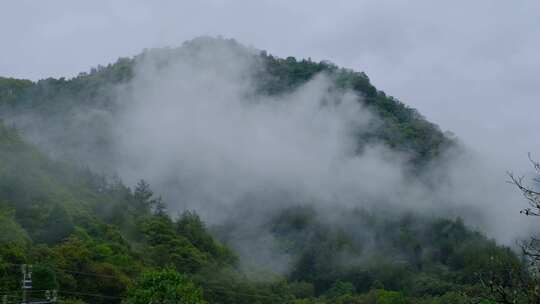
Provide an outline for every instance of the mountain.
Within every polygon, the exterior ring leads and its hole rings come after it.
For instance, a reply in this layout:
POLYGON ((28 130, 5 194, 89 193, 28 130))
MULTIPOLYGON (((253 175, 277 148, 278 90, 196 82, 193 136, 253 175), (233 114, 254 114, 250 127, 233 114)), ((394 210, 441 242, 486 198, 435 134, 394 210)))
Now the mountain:
POLYGON ((104 149, 109 139, 100 125, 101 121, 89 121, 77 122, 73 118, 75 111, 82 108, 86 111, 104 110, 115 114, 119 107, 113 100, 116 94, 115 88, 132 80, 134 76, 136 64, 146 58, 155 57, 158 65, 165 66, 177 57, 190 56, 205 48, 227 48, 250 60, 257 61, 260 66, 254 73, 255 82, 257 93, 273 96, 292 91, 322 73, 330 75, 337 89, 350 90, 356 94, 364 106, 375 113, 382 119, 382 123, 368 134, 364 134, 363 143, 369 139, 382 140, 391 147, 411 154, 414 162, 421 163, 436 157, 447 146, 452 144, 452 139, 447 136, 434 124, 429 122, 417 111, 374 87, 365 73, 338 67, 328 61, 314 62, 309 59, 298 60, 293 57, 278 58, 264 52, 245 47, 232 40, 202 37, 184 43, 180 48, 154 49, 148 50, 133 58, 121 58, 116 63, 91 69, 89 73, 84 72, 71 79, 62 78, 58 79, 50 78, 35 82, 8 78, 0 78, 0 105, 4 108, 3 113, 32 114, 32 126, 25 126, 26 122, 16 121, 10 122, 32 133, 45 129, 55 131, 55 137, 45 139, 52 144, 71 147, 72 145, 83 146, 95 152, 97 146, 104 149), (81 130, 75 134, 65 133, 77 128, 94 129, 95 133, 88 134, 81 130))
MULTIPOLYGON (((305 193, 277 184, 275 180, 297 181, 304 173, 289 179, 278 169, 277 179, 249 185, 238 197, 224 191, 217 205, 201 200, 195 204, 195 211, 182 208, 176 201, 205 197, 188 189, 203 187, 185 179, 183 175, 161 179, 151 176, 166 193, 163 200, 143 179, 129 188, 121 178, 130 176, 118 164, 129 156, 138 161, 134 166, 160 166, 149 153, 170 141, 171 145, 162 150, 176 152, 172 136, 157 142, 141 133, 134 137, 144 145, 117 145, 125 140, 116 126, 133 127, 133 114, 137 123, 141 97, 146 111, 169 105, 153 101, 153 97, 171 95, 160 85, 171 82, 172 89, 189 83, 181 92, 190 92, 192 85, 202 85, 202 92, 217 90, 216 95, 202 95, 198 90, 190 96, 207 114, 206 96, 220 97, 233 91, 234 98, 240 98, 240 107, 212 103, 208 105, 243 111, 242 116, 255 115, 255 119, 242 121, 240 133, 269 121, 272 128, 287 127, 280 137, 290 133, 325 138, 328 125, 337 125, 337 133, 330 132, 329 142, 343 130, 354 143, 344 167, 340 148, 337 164, 331 149, 331 165, 340 168, 329 176, 365 162, 356 163, 374 146, 383 146, 390 157, 405 155, 403 163, 408 180, 418 179, 450 149, 458 144, 412 108, 376 89, 365 74, 338 67, 330 63, 275 57, 264 52, 245 47, 232 40, 202 37, 185 43, 181 47, 148 50, 133 58, 125 58, 70 79, 44 79, 36 82, 0 77, 0 160, 0 290, 12 299, 18 296, 21 264, 33 264, 34 298, 44 297, 43 290, 57 289, 62 300, 69 303, 138 303, 148 287, 144 278, 169 284, 170 273, 179 273, 199 291, 184 290, 179 292, 203 298, 192 302, 230 303, 468 303, 486 291, 478 279, 484 271, 503 275, 507 267, 521 267, 521 261, 512 251, 468 227, 461 219, 430 215, 411 209, 392 208, 383 192, 353 192, 352 200, 363 198, 371 203, 344 204, 338 196, 349 188, 329 188, 317 179, 313 183, 332 195, 324 197, 309 188, 305 193), (322 100, 308 116, 308 122, 321 113, 323 123, 306 126, 304 118, 296 120, 297 108, 287 105, 307 96, 307 100, 322 100), (291 113, 294 121, 261 115, 259 105, 284 116, 291 113), (199 213, 227 215, 223 218, 203 220, 199 213), (188 78, 178 78, 177 65, 188 72, 188 78), (357 123, 359 113, 369 113, 365 122, 357 123), (135 147, 143 152, 134 155, 125 147, 135 147), (298 133, 289 126, 308 130, 298 133), (346 125, 338 119, 347 118, 346 125)), ((177 166, 193 175, 202 174, 199 183, 209 182, 216 189, 223 185, 193 169, 188 162, 168 162, 157 173, 177 166)), ((327 143, 312 145, 295 136, 294 141, 301 141, 300 155, 321 162, 317 149, 324 149, 327 143)), ((350 180, 358 171, 352 171, 350 175, 325 177, 322 182, 350 180)), ((287 158, 280 151, 294 151, 300 148, 296 143, 278 149, 278 157, 287 158)), ((152 120, 142 128, 128 129, 142 132, 161 122, 152 120)), ((207 150, 193 150, 199 153, 220 150, 222 146, 209 145, 207 150)), ((183 130, 175 129, 149 134, 182 134, 183 130)), ((241 149, 235 149, 240 141, 235 143, 232 155, 241 158, 241 149)), ((214 118, 218 119, 227 113, 237 118, 236 114, 220 110, 214 118)), ((273 168, 266 166, 262 176, 270 175, 273 168)), ((264 128, 257 132, 275 135, 264 128)), ((229 154, 218 154, 225 162, 229 154)), ((273 161, 270 154, 262 163, 273 161)), ((163 160, 161 151, 156 158, 163 160)))

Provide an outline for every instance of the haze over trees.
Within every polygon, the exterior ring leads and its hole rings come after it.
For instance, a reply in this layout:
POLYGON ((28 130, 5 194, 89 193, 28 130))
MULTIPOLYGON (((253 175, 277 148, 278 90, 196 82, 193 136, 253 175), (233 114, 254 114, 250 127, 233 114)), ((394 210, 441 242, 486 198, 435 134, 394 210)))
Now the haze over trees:
MULTIPOLYGON (((130 186, 112 169, 126 157, 136 160, 135 167, 163 166, 147 172, 164 172, 174 167, 194 175, 189 164, 151 162, 153 150, 178 152, 171 147, 149 144, 143 134, 133 134, 141 142, 140 151, 118 150, 116 127, 144 93, 166 94, 157 87, 140 88, 157 79, 146 79, 145 60, 150 60, 153 68, 166 74, 179 58, 198 59, 201 52, 224 66, 224 71, 238 72, 235 64, 240 57, 256 63, 257 69, 240 70, 239 79, 248 79, 253 86, 237 95, 256 104, 274 102, 278 105, 299 97, 298 90, 324 74, 321 102, 316 108, 332 119, 349 113, 331 114, 356 107, 339 108, 350 101, 375 118, 358 125, 354 116, 346 126, 347 136, 354 139, 352 156, 339 154, 339 168, 343 158, 361 156, 374 145, 384 146, 394 158, 405 155, 400 161, 408 185, 422 184, 422 192, 446 181, 426 179, 433 164, 442 163, 446 155, 460 150, 460 144, 412 108, 376 89, 364 73, 338 67, 331 63, 277 57, 245 47, 232 40, 202 37, 187 42, 180 48, 147 50, 136 57, 119 59, 116 63, 98 67, 71 79, 44 79, 36 82, 9 78, 0 79, 0 159, 0 291, 14 297, 20 289, 20 264, 34 265, 34 290, 57 290, 62 299, 76 303, 298 303, 484 303, 493 290, 481 280, 487 273, 500 279, 497 286, 514 288, 507 276, 509 267, 528 277, 527 266, 518 254, 465 224, 461 218, 426 212, 420 208, 399 208, 386 197, 398 184, 381 184, 380 199, 367 191, 364 200, 344 203, 341 196, 292 195, 287 187, 274 190, 275 180, 257 183, 238 200, 219 205, 205 206, 209 202, 201 200, 191 208, 182 208, 184 201, 203 196, 189 196, 191 188, 200 188, 207 182, 219 188, 206 174, 194 184, 183 175, 165 179, 143 176, 130 186), (225 48, 231 58, 216 57, 209 49, 225 48), (156 186, 167 191, 163 197, 146 178, 162 181, 156 186), (203 214, 236 214, 223 217, 206 221, 203 214), (127 102, 117 101, 130 95, 127 102)), ((329 180, 347 180, 357 173, 353 170, 351 175, 325 177, 320 183, 323 193, 329 180)), ((390 197, 398 201, 425 196, 398 192, 390 197)), ((321 151, 301 150, 303 157, 309 158, 321 151)), ((212 73, 191 74, 213 82, 212 73)), ((229 94, 217 85, 206 90, 218 90, 216 96, 229 94)), ((234 196, 225 190, 219 202, 234 196)), ((161 106, 156 100, 142 99, 147 104, 161 106)), ((266 121, 267 117, 258 115, 253 121, 266 121)), ((236 180, 237 175, 224 176, 224 180, 236 180)), ((322 138, 328 129, 316 129, 322 138)), ((364 193, 359 191, 349 197, 356 199, 364 193)), ((167 135, 183 130, 162 130, 167 135)), ((144 127, 161 123, 150 120, 144 127)), ((232 144, 233 155, 241 149, 232 144)), ((194 66, 208 62, 194 60, 194 66)))

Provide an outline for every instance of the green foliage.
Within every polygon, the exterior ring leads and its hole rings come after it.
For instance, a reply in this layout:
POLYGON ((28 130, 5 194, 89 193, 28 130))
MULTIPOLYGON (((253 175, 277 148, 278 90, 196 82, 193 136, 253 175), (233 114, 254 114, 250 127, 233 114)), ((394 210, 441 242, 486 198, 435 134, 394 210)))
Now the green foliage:
POLYGON ((154 265, 170 265, 183 272, 195 272, 199 270, 210 262, 210 258, 208 253, 199 251, 186 237, 178 234, 175 230, 174 225, 169 218, 149 218, 141 222, 140 227, 141 233, 145 236, 144 240, 148 245, 147 250, 149 259, 148 262, 154 265))
MULTIPOLYGON (((120 110, 114 100, 119 88, 134 78, 135 64, 147 56, 154 55, 157 67, 168 64, 168 60, 184 55, 196 54, 203 46, 218 47, 226 47, 260 64, 260 68, 253 70, 258 93, 265 95, 278 95, 287 93, 312 79, 318 74, 323 73, 333 80, 337 90, 350 90, 359 96, 358 101, 381 118, 382 123, 369 133, 358 137, 358 151, 367 143, 382 141, 394 149, 406 152, 411 155, 412 163, 418 166, 436 158, 445 148, 454 144, 435 124, 429 122, 416 111, 395 98, 387 95, 374 87, 365 73, 339 67, 327 61, 315 62, 310 59, 280 58, 270 55, 263 51, 257 54, 233 40, 209 38, 205 37, 184 43, 182 47, 148 50, 133 58, 120 58, 116 63, 98 67, 71 79, 59 79, 49 78, 33 82, 23 80, 0 78, 0 106, 4 105, 9 110, 10 116, 14 113, 33 119, 32 124, 36 133, 43 135, 42 129, 56 135, 47 137, 48 144, 65 147, 78 147, 77 152, 66 148, 62 157, 75 160, 81 159, 81 155, 87 160, 91 160, 98 156, 103 159, 110 157, 114 161, 112 145, 113 139, 107 117, 114 117, 120 110), (82 112, 88 113, 87 119, 72 119, 82 112)), ((13 121, 16 125, 29 126, 23 122, 13 121)))
POLYGON ((453 139, 449 138, 443 134, 437 125, 429 122, 414 109, 407 106, 395 98, 387 95, 373 86, 365 73, 337 67, 333 64, 326 61, 317 63, 310 60, 297 60, 293 57, 282 59, 262 52, 260 56, 264 64, 264 69, 257 75, 259 90, 264 94, 277 95, 288 92, 311 79, 319 73, 324 73, 333 78, 337 88, 351 90, 360 96, 359 101, 382 118, 382 124, 371 133, 362 136, 359 140, 359 149, 364 143, 382 140, 392 148, 412 154, 412 160, 414 164, 419 165, 435 158, 449 146, 454 144, 453 139))
POLYGON ((21 80, 12 78, 8 78, 0 77, 0 100, 5 103, 12 105, 16 102, 21 94, 27 89, 33 85, 32 81, 26 80, 21 80))
POLYGON ((165 265, 173 265, 176 269, 193 273, 211 265, 228 265, 236 260, 231 251, 213 239, 207 232, 202 222, 194 212, 175 223, 165 214, 155 214, 152 210, 160 200, 154 197, 148 184, 142 180, 133 192, 115 180, 111 181, 69 164, 52 161, 34 147, 23 142, 16 132, 0 124, 0 229, 0 270, 3 274, 0 280, 0 287, 18 289, 20 277, 17 265, 24 263, 35 264, 34 286, 44 289, 58 288, 70 292, 84 291, 88 293, 122 296, 135 277, 145 269, 165 265))
MULTIPOLYGON (((433 303, 440 304, 467 304, 471 303, 470 299, 463 295, 463 294, 456 292, 449 292, 434 300, 433 303)), ((489 304, 489 302, 482 301, 481 304, 489 304)))
POLYGON ((133 194, 133 198, 135 211, 136 214, 146 214, 152 211, 161 201, 161 197, 155 198, 153 192, 150 188, 150 185, 144 180, 140 180, 137 184, 133 194))
POLYGON ((140 279, 128 290, 128 297, 125 303, 136 304, 161 303, 169 303, 202 304, 206 303, 202 296, 202 289, 198 287, 184 275, 181 274, 172 269, 166 269, 159 271, 153 271, 144 273, 140 279))
POLYGON ((407 214, 398 216, 377 211, 372 213, 362 210, 348 210, 339 216, 340 221, 331 225, 318 215, 319 210, 309 206, 294 207, 275 214, 268 224, 282 251, 292 257, 291 271, 284 277, 262 282, 250 280, 237 267, 237 258, 233 252, 210 235, 205 224, 195 212, 185 211, 176 220, 157 210, 158 204, 163 203, 152 191, 148 183, 141 181, 133 192, 116 179, 108 179, 72 165, 51 160, 34 147, 23 142, 16 132, 0 125, 0 227, 5 234, 0 235, 0 288, 14 290, 19 288, 20 275, 17 264, 34 263, 34 285, 40 289, 59 289, 65 292, 85 291, 85 293, 111 296, 105 299, 70 295, 71 300, 95 303, 118 303, 127 296, 126 302, 144 300, 149 290, 161 297, 179 297, 191 291, 166 287, 180 280, 195 281, 202 289, 192 286, 197 301, 228 303, 278 303, 283 302, 306 303, 465 303, 470 300, 460 291, 477 288, 477 273, 487 269, 504 275, 507 267, 520 267, 521 261, 509 250, 468 229, 460 219, 431 219, 407 214), (153 276, 164 282, 153 289, 146 288, 147 278, 153 276), (165 265, 170 267, 163 273, 156 270, 165 265), (132 281, 143 273, 153 273, 143 275, 139 281, 132 281))
POLYGON ((0 235, 0 246, 11 245, 17 245, 23 247, 30 243, 30 238, 26 232, 16 221, 14 217, 14 212, 6 207, 2 208, 3 206, 7 206, 7 203, 0 202, 0 231, 3 231, 0 235))
MULTIPOLYGON (((56 136, 47 143, 66 148, 53 160, 36 147, 25 142, 17 131, 0 123, 0 290, 17 290, 20 286, 20 264, 34 264, 34 284, 37 289, 57 289, 72 293, 62 295, 62 302, 81 303, 144 303, 262 303, 471 303, 466 294, 481 293, 477 275, 486 269, 499 275, 504 283, 511 280, 505 271, 509 267, 521 269, 522 263, 510 249, 501 246, 466 227, 461 219, 437 219, 414 215, 396 215, 380 210, 347 210, 335 216, 340 220, 330 223, 323 220, 314 206, 300 206, 277 212, 265 222, 282 253, 290 257, 290 272, 256 280, 248 278, 233 251, 211 235, 202 219, 195 212, 187 211, 172 219, 166 212, 166 205, 143 179, 131 190, 117 178, 101 176, 72 163, 80 159, 69 147, 79 147, 85 159, 114 155, 111 150, 113 137, 107 120, 98 115, 82 121, 71 119, 73 113, 87 112, 115 116, 119 110, 113 100, 115 91, 132 79, 136 61, 152 52, 174 54, 181 52, 196 52, 202 43, 227 43, 262 64, 255 74, 258 92, 265 95, 286 94, 323 72, 333 81, 337 90, 351 90, 358 95, 358 102, 380 116, 382 123, 371 132, 358 137, 358 151, 371 142, 384 142, 391 148, 411 154, 411 164, 417 171, 440 154, 454 142, 412 108, 376 89, 365 74, 341 68, 327 62, 274 57, 263 52, 255 55, 232 40, 202 40, 188 43, 179 49, 150 50, 132 59, 119 59, 116 63, 94 69, 71 79, 45 79, 35 82, 0 77, 0 115, 19 114, 28 118, 36 129, 46 129, 56 136), (97 297, 73 294, 80 291, 109 297, 97 297)), ((9 121, 16 126, 24 125, 24 121, 9 121)))
POLYGON ((65 208, 57 204, 53 206, 46 216, 43 220, 44 225, 39 230, 36 234, 35 240, 39 242, 43 242, 53 244, 58 242, 70 235, 74 228, 74 225, 72 220, 65 208))
POLYGON ((54 272, 53 268, 49 267, 37 267, 33 270, 32 275, 33 283, 32 287, 37 290, 54 290, 60 288, 56 277, 56 273, 54 272))
POLYGON ((295 256, 288 278, 293 281, 303 281, 313 284, 315 295, 324 295, 334 298, 340 297, 339 289, 344 283, 351 284, 356 293, 363 293, 375 289, 401 291, 404 297, 422 297, 426 295, 437 297, 477 283, 479 273, 488 269, 501 274, 509 267, 519 267, 520 261, 510 249, 499 246, 479 233, 469 230, 459 218, 455 220, 426 218, 410 214, 394 215, 375 210, 372 214, 365 210, 357 210, 339 215, 340 221, 328 226, 312 207, 294 207, 278 213, 272 220, 272 231, 282 245, 282 250, 295 256))
POLYGON ((400 293, 395 291, 377 290, 377 303, 380 304, 405 304, 404 296, 400 293))
POLYGON ((336 281, 331 287, 324 295, 330 298, 335 298, 346 295, 350 295, 354 294, 356 290, 354 285, 352 283, 348 282, 336 281))
POLYGON ((192 211, 184 211, 176 222, 176 232, 190 240, 190 241, 199 251, 208 253, 220 263, 234 265, 237 261, 237 257, 228 247, 224 246, 214 239, 209 233, 204 223, 196 213, 192 211))

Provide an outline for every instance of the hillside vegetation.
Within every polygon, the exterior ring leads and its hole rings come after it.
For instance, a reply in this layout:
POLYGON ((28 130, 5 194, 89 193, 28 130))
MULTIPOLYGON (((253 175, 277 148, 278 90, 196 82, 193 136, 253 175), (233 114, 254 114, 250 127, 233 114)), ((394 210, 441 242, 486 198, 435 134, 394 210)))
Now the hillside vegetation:
MULTIPOLYGON (((147 57, 161 58, 157 65, 167 65, 169 61, 180 56, 189 56, 202 48, 207 48, 215 45, 232 49, 244 56, 249 57, 261 65, 254 75, 258 92, 263 95, 278 95, 286 93, 304 84, 318 74, 325 73, 331 76, 337 88, 351 90, 359 96, 359 102, 378 115, 384 122, 369 134, 363 134, 358 142, 364 144, 370 141, 383 141, 392 148, 410 154, 413 161, 417 165, 430 160, 440 154, 447 147, 453 144, 453 140, 444 135, 438 126, 428 121, 414 109, 374 87, 365 73, 338 67, 327 61, 318 62, 290 57, 284 59, 272 56, 263 51, 256 51, 245 47, 232 40, 225 40, 201 37, 187 42, 181 47, 176 49, 150 49, 133 58, 121 58, 116 63, 94 68, 88 73, 84 72, 71 79, 59 78, 48 78, 35 82, 0 77, 0 104, 3 108, 4 115, 29 114, 32 121, 11 122, 21 128, 30 128, 31 132, 43 136, 48 134, 40 130, 47 130, 56 136, 47 139, 49 145, 68 147, 78 146, 104 157, 111 139, 104 121, 84 121, 84 125, 74 119, 75 111, 82 109, 86 111, 103 110, 115 114, 118 110, 118 104, 113 102, 116 95, 115 87, 130 81, 134 76, 136 63, 147 57)), ((67 152, 66 157, 74 157, 67 152)), ((88 154, 84 159, 91 158, 88 154)))
POLYGON ((316 303, 478 303, 485 289, 478 279, 485 271, 503 275, 508 267, 521 268, 523 263, 511 250, 470 229, 458 218, 430 217, 413 213, 400 213, 361 208, 336 208, 339 221, 328 221, 320 208, 307 201, 272 213, 263 224, 279 245, 277 251, 291 258, 286 273, 246 268, 230 244, 236 232, 234 225, 207 226, 195 211, 185 210, 177 215, 168 213, 166 202, 143 179, 131 188, 115 177, 101 175, 84 161, 107 155, 117 157, 110 149, 111 135, 101 121, 74 122, 69 114, 75 109, 99 110, 114 114, 119 110, 114 102, 114 88, 133 78, 135 61, 151 52, 194 52, 203 43, 227 43, 260 60, 264 68, 256 74, 259 94, 275 96, 292 90, 322 72, 329 73, 339 88, 352 90, 358 94, 358 101, 379 115, 383 123, 370 133, 358 139, 359 147, 371 141, 382 141, 391 148, 411 155, 410 166, 418 170, 441 155, 454 141, 412 108, 376 89, 365 74, 337 67, 331 63, 275 57, 263 52, 252 52, 230 40, 215 41, 201 38, 187 43, 178 49, 150 50, 134 58, 125 58, 70 79, 46 79, 35 82, 0 77, 0 114, 7 123, 0 123, 0 293, 9 295, 10 303, 20 295, 21 264, 33 264, 34 298, 44 298, 44 290, 57 290, 64 303, 316 303), (65 147, 64 154, 51 154, 50 146, 65 147))

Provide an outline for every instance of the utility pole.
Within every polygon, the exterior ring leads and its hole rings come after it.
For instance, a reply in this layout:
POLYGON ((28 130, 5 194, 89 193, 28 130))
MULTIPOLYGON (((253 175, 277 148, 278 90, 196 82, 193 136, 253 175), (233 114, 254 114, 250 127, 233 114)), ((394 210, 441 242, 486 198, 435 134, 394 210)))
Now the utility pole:
MULTIPOLYGON (((22 300, 19 304, 49 304, 57 302, 57 291, 55 290, 50 291, 50 290, 45 291, 45 295, 46 299, 44 302, 43 300, 33 301, 29 300, 29 293, 32 288, 32 265, 22 264, 21 269, 23 276, 21 284, 22 292, 22 300)), ((7 296, 4 296, 3 300, 3 304, 7 304, 7 296)))
POLYGON ((28 291, 32 289, 32 265, 23 264, 21 267, 22 272, 23 276, 22 285, 22 300, 21 304, 27 304, 28 302, 28 291))

